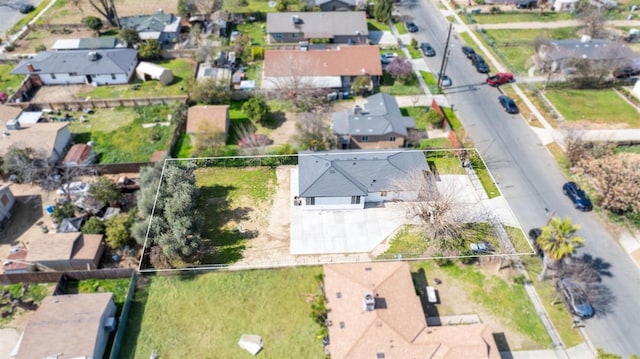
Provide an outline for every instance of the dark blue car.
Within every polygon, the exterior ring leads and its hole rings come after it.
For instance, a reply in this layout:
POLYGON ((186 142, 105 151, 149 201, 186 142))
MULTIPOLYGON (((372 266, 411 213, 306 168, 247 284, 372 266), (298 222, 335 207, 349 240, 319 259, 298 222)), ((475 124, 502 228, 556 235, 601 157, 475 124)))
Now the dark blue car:
POLYGON ((592 210, 592 204, 586 193, 574 182, 568 182, 563 185, 563 193, 574 203, 574 207, 579 210, 584 211, 588 211, 592 210))
POLYGON ((586 294, 578 284, 566 278, 561 278, 557 283, 557 289, 563 296, 567 306, 572 313, 584 319, 593 317, 594 313, 594 309, 590 303, 586 294))

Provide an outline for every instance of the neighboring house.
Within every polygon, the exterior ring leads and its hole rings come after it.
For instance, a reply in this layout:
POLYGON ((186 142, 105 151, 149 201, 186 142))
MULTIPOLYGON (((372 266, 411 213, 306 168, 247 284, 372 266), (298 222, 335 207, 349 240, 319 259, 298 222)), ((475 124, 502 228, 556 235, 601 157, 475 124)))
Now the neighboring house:
POLYGON ((364 208, 365 203, 401 200, 409 201, 418 199, 418 191, 400 191, 394 182, 416 171, 425 172, 429 170, 423 151, 395 150, 351 151, 313 152, 300 152, 298 162, 298 200, 303 209, 360 209, 364 208))
POLYGON ((317 40, 340 44, 366 44, 368 40, 368 30, 365 12, 343 11, 345 12, 271 12, 267 13, 267 24, 266 26, 269 43, 297 43, 301 41, 312 41, 317 40))
POLYGON ((633 51, 623 42, 617 42, 601 39, 592 39, 585 37, 582 39, 558 40, 551 40, 544 44, 540 45, 537 55, 538 66, 539 70, 555 72, 571 72, 574 60, 583 60, 585 59, 596 62, 604 62, 611 65, 612 69, 630 63, 636 57, 633 51))
POLYGON ((52 45, 51 50, 57 51, 66 50, 85 50, 108 49, 113 49, 117 47, 118 41, 116 37, 101 37, 97 38, 88 38, 66 39, 59 39, 52 45))
POLYGON ((0 186, 0 229, 2 228, 4 223, 10 219, 15 205, 15 198, 10 188, 10 185, 0 186))
POLYGON ((361 45, 357 46, 349 46, 343 45, 333 49, 301 51, 297 50, 265 50, 263 74, 261 85, 263 89, 274 90, 284 90, 296 88, 350 89, 354 79, 359 76, 369 76, 376 87, 382 74, 382 69, 379 50, 378 46, 361 45))
POLYGON ((428 326, 421 301, 415 292, 424 290, 414 287, 408 262, 371 262, 369 263, 331 264, 324 266, 324 291, 327 302, 327 319, 330 343, 329 347, 331 359, 356 358, 377 358, 394 359, 417 358, 478 359, 499 359, 500 355, 491 331, 487 324, 481 324, 428 326))
POLYGON ((129 28, 137 30, 139 35, 142 40, 156 40, 162 44, 171 43, 176 41, 181 27, 181 17, 175 16, 172 14, 165 14, 161 9, 155 15, 140 15, 120 17, 120 24, 122 28, 129 28))
POLYGON ((63 295, 45 297, 35 312, 30 317, 14 351, 16 355, 11 358, 18 359, 51 358, 102 358, 111 332, 115 330, 116 322, 116 307, 113 301, 113 293, 100 293, 63 295))
POLYGON ((399 148, 405 146, 408 130, 416 128, 415 118, 403 116, 394 97, 383 92, 375 95, 368 97, 364 109, 356 105, 353 110, 338 112, 333 112, 333 132, 337 137, 339 146, 343 149, 399 148))
POLYGON ((67 152, 62 162, 63 166, 77 166, 90 164, 94 162, 95 158, 95 154, 91 146, 87 144, 73 144, 67 152))
POLYGON ((229 27, 231 20, 230 14, 226 11, 222 10, 219 10, 212 13, 210 17, 211 21, 211 27, 212 25, 211 31, 217 31, 217 36, 226 36, 228 35, 227 31, 229 27))
POLYGON ((155 80, 159 81, 163 86, 169 85, 173 80, 174 76, 171 70, 169 69, 153 63, 141 61, 136 68, 136 73, 139 78, 144 81, 155 80))
POLYGON ((27 242, 27 252, 26 261, 35 265, 42 269, 61 271, 70 270, 77 270, 98 269, 105 246, 103 239, 103 235, 89 234, 83 234, 79 232, 69 232, 67 233, 51 233, 35 235, 32 239, 27 242))
POLYGON ((345 11, 354 10, 356 6, 356 0, 315 0, 315 6, 319 7, 321 11, 345 11))
POLYGON ((556 1, 552 1, 552 3, 551 10, 560 12, 561 11, 573 12, 576 8, 576 4, 580 1, 578 0, 554 0, 556 1))
POLYGON ((199 134, 212 134, 219 133, 223 134, 226 139, 229 127, 229 105, 205 105, 203 106, 193 106, 188 109, 186 131, 192 138, 199 134))
POLYGON ((19 129, 6 129, 0 140, 0 156, 4 156, 12 146, 19 148, 32 148, 38 151, 44 151, 50 162, 54 163, 59 161, 65 153, 71 141, 71 134, 68 127, 68 123, 64 122, 53 122, 49 123, 39 123, 23 125, 19 125, 19 129))
POLYGON ((89 84, 95 85, 124 84, 128 83, 138 62, 136 49, 110 49, 91 51, 83 50, 43 52, 38 53, 33 59, 23 60, 15 67, 11 74, 22 74, 30 76, 33 82, 37 84, 48 85, 89 84))

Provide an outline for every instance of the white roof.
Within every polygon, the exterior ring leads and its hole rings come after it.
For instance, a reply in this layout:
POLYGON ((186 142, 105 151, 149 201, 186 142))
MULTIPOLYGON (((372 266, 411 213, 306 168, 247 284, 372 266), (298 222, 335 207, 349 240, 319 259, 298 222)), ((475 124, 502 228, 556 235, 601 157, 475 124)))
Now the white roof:
POLYGON ((75 49, 79 48, 80 40, 81 39, 58 39, 53 45, 51 48, 52 50, 71 49, 75 49))
POLYGON ((142 72, 149 75, 154 76, 159 76, 163 74, 163 72, 167 71, 168 69, 159 65, 153 63, 142 61, 141 61, 136 68, 137 73, 138 72, 142 72))
POLYGON ((33 124, 38 122, 42 115, 42 111, 33 111, 29 112, 23 112, 18 116, 17 120, 18 120, 20 124, 33 124))
POLYGON ((150 39, 157 40, 160 38, 161 32, 143 32, 139 33, 141 40, 148 40, 150 39))
POLYGON ((263 342, 261 337, 257 335, 251 335, 243 334, 239 340, 238 345, 242 348, 250 352, 254 356, 261 350, 263 346, 263 342))

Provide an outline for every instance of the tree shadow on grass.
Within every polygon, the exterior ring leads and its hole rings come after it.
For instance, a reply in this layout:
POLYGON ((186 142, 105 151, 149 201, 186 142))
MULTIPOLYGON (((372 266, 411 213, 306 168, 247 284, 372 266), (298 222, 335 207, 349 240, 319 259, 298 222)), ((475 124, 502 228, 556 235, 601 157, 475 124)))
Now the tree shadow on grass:
POLYGON ((244 136, 248 134, 253 134, 256 130, 255 125, 247 118, 237 118, 230 121, 230 126, 226 142, 228 145, 232 145, 237 144, 240 139, 244 136))
POLYGON ((242 258, 242 254, 246 247, 245 240, 257 237, 257 232, 243 230, 241 222, 249 219, 249 213, 253 210, 248 207, 240 207, 232 208, 228 197, 230 190, 234 188, 230 186, 217 186, 205 187, 201 187, 201 197, 199 205, 200 209, 205 213, 205 221, 202 233, 203 239, 207 242, 210 247, 210 251, 203 259, 203 264, 228 264, 236 262, 242 258))

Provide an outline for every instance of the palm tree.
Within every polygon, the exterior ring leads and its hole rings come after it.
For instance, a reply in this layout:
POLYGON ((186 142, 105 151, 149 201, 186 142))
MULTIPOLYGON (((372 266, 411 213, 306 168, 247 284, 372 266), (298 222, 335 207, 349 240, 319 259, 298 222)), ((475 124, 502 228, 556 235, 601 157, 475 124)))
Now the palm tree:
POLYGON ((575 235, 580 226, 572 223, 568 217, 562 219, 558 217, 552 217, 547 224, 542 229, 542 233, 537 239, 537 243, 544 252, 543 267, 539 277, 540 281, 545 279, 547 269, 554 263, 562 263, 563 260, 575 252, 578 246, 582 246, 584 242, 583 238, 575 235))

